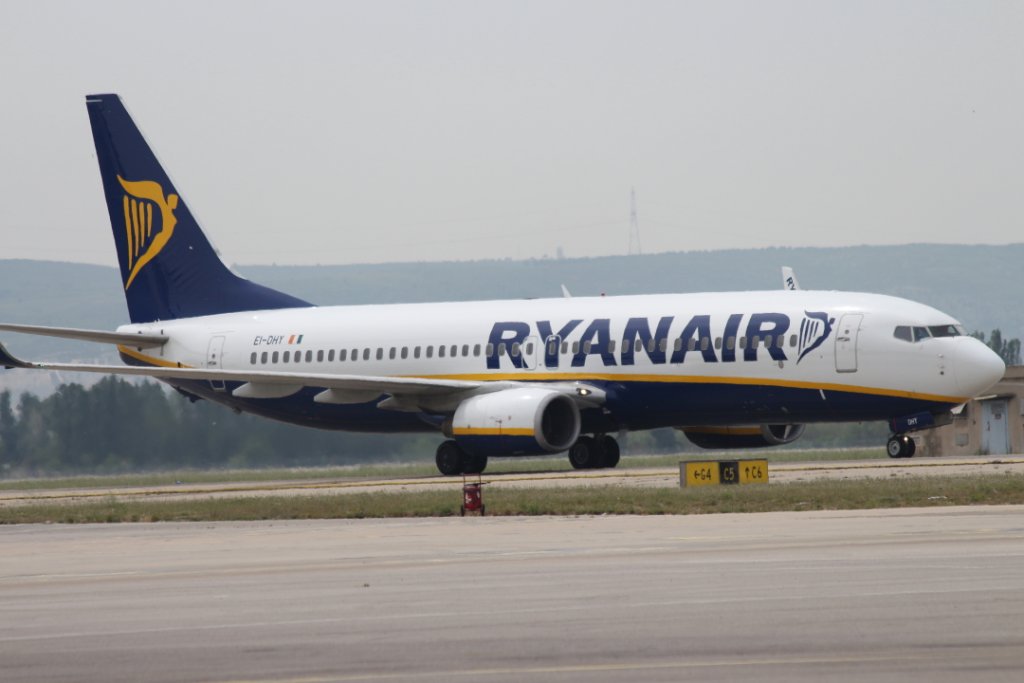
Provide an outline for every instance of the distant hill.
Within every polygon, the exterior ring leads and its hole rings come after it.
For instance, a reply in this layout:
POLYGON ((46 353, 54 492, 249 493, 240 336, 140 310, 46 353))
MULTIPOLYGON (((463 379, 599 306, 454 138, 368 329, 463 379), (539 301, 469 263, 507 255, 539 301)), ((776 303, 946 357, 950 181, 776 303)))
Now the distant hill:
MULTIPOLYGON (((248 266, 238 269, 249 278, 319 304, 356 304, 509 298, 558 297, 563 282, 574 295, 781 289, 780 265, 793 266, 803 288, 866 291, 897 295, 934 306, 960 319, 969 330, 1001 329, 1005 337, 1024 338, 1024 308, 1019 297, 1024 283, 1024 243, 1000 246, 918 244, 893 247, 866 246, 837 248, 779 248, 676 253, 579 259, 511 260, 328 266, 248 266)), ((67 263, 0 259, 0 321, 111 329, 128 320, 118 274, 113 268, 67 263)), ((13 352, 55 360, 113 358, 111 351, 101 346, 7 334, 0 337, 13 352)))

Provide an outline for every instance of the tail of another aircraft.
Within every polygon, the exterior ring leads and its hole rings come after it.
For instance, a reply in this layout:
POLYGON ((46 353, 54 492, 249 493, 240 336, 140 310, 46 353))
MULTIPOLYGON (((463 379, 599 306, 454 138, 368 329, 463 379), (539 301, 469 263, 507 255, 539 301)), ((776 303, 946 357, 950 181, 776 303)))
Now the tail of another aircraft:
POLYGON ((307 302, 251 282, 235 275, 222 262, 116 94, 88 95, 86 101, 131 321, 138 323, 250 310, 261 310, 311 306, 307 302))

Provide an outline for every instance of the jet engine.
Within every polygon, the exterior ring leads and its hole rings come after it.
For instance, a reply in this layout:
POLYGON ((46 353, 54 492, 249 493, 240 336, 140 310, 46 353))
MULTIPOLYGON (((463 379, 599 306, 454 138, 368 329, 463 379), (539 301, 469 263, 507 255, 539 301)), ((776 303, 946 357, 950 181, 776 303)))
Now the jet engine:
POLYGON ((755 448, 788 444, 798 439, 804 432, 804 425, 773 424, 768 425, 713 427, 688 427, 680 428, 692 443, 702 448, 712 449, 755 448))
POLYGON ((539 387, 523 387, 483 394, 466 399, 458 406, 450 423, 450 435, 466 453, 485 455, 534 455, 568 450, 578 438, 581 424, 579 410, 574 400, 565 394, 539 387))

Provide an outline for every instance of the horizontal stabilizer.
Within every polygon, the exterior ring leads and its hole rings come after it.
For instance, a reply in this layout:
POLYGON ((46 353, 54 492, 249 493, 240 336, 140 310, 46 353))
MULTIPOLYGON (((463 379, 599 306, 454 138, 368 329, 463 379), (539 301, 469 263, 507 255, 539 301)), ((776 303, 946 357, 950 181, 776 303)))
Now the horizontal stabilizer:
POLYGON ((161 346, 169 339, 165 335, 145 334, 133 334, 73 328, 62 328, 56 327, 0 323, 0 331, 7 331, 26 334, 73 339, 92 342, 116 344, 121 344, 137 348, 149 348, 161 346))

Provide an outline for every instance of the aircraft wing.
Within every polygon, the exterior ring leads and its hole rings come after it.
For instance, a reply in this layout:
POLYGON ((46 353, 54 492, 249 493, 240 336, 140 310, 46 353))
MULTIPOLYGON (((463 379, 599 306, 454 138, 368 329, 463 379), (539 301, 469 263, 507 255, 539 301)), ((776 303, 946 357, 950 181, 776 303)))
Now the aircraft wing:
MULTIPOLYGON (((150 377, 166 380, 195 380, 245 383, 232 393, 237 396, 253 398, 275 398, 289 395, 305 387, 323 388, 336 393, 324 397, 323 401, 333 403, 365 402, 385 393, 395 397, 442 397, 494 391, 533 384, 528 382, 463 380, 393 376, 378 376, 250 370, 246 371, 172 366, 140 366, 31 362, 15 357, 0 343, 0 367, 69 372, 83 372, 150 377)), ((567 394, 581 402, 590 405, 604 403, 604 392, 596 387, 577 383, 544 383, 544 387, 567 394)))

